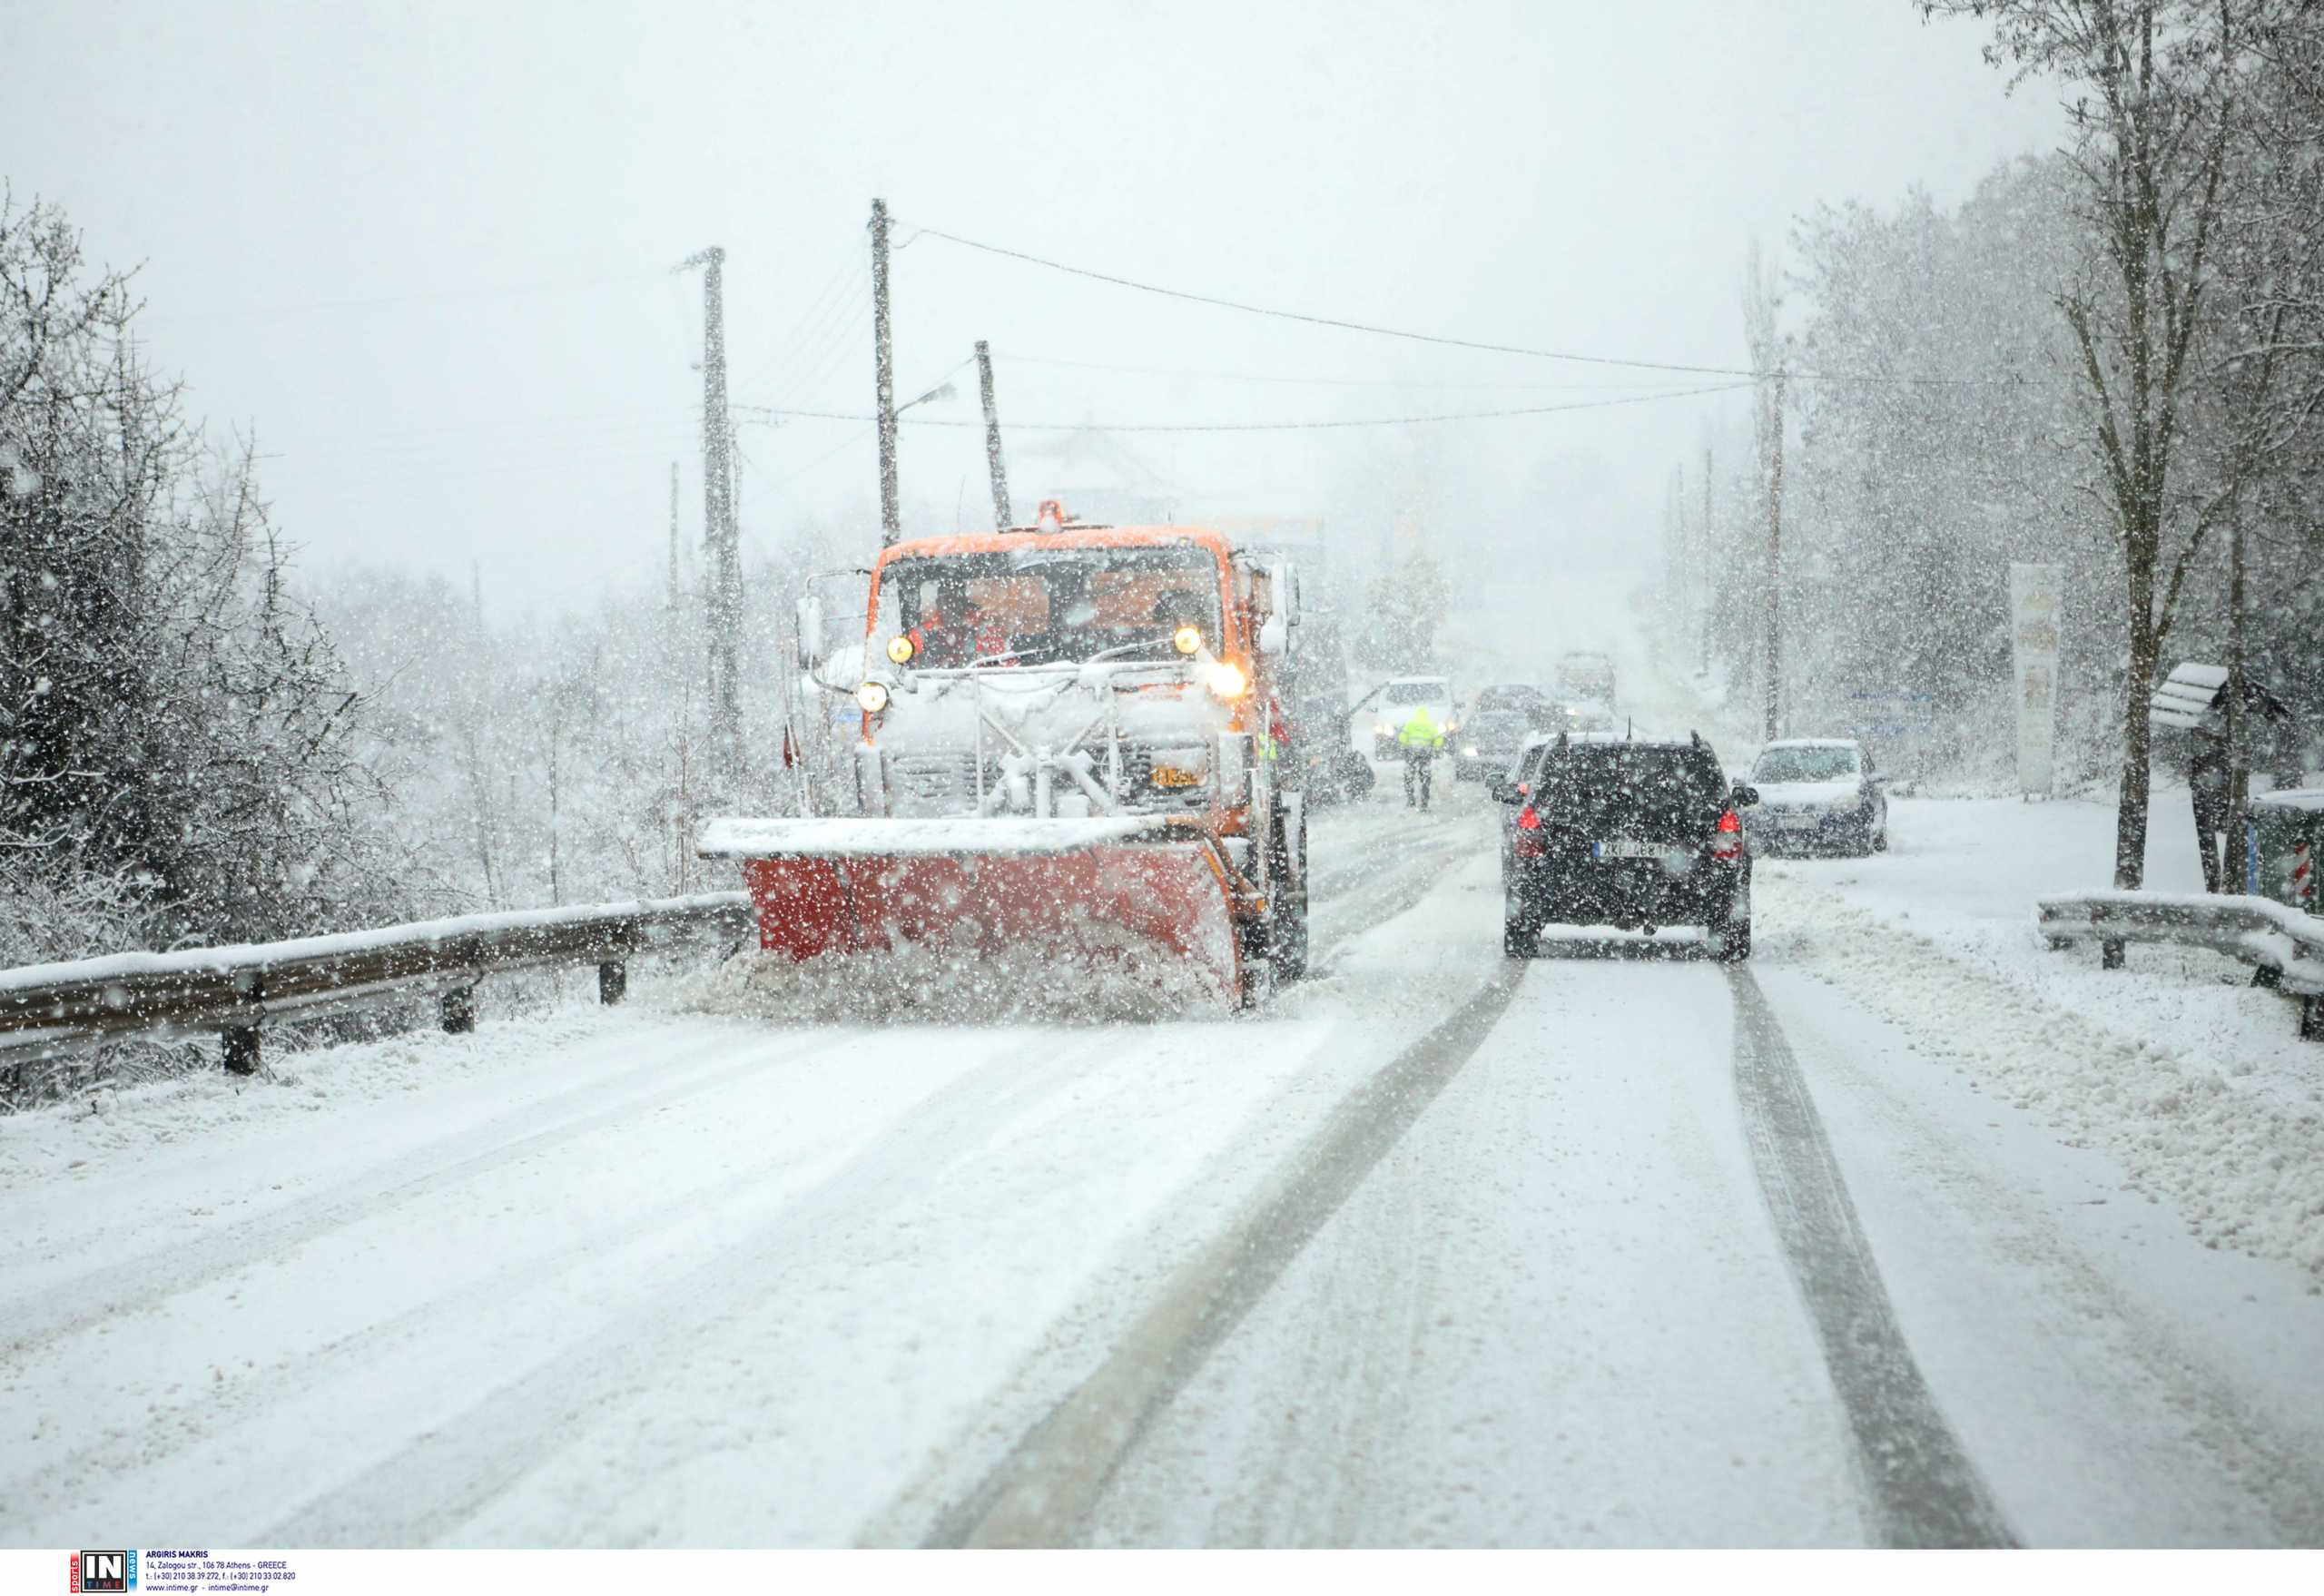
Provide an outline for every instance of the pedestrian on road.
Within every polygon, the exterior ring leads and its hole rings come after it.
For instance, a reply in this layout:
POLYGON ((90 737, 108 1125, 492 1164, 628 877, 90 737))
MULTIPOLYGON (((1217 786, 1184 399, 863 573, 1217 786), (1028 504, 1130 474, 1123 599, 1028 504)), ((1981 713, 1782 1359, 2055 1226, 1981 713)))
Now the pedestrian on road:
POLYGON ((1429 809, 1433 755, 1444 746, 1445 734, 1424 704, 1417 706, 1398 733, 1399 751, 1404 765, 1404 783, 1408 808, 1429 809))

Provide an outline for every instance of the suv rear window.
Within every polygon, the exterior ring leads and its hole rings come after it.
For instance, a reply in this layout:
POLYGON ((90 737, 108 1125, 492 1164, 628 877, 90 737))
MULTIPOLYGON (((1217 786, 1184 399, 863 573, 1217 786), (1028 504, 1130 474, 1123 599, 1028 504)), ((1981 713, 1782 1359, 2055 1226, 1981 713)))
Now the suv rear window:
POLYGON ((1557 822, 1597 833, 1628 835, 1662 832, 1678 834, 1712 821, 1726 794, 1726 780, 1716 760, 1707 748, 1622 743, 1571 745, 1545 758, 1533 796, 1538 806, 1557 822))

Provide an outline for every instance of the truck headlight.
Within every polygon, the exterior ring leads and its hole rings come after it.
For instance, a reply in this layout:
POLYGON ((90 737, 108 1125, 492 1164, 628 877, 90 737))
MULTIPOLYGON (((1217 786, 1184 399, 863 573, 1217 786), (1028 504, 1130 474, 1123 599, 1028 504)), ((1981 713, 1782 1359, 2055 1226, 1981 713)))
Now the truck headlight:
POLYGON ((911 637, 907 635, 900 634, 890 639, 886 646, 886 656, 893 663, 899 665, 906 665, 916 655, 917 647, 911 637))
POLYGON ((888 705, 890 695, 885 685, 875 680, 866 680, 859 687, 855 695, 861 709, 869 714, 879 714, 888 705))
POLYGON ((1205 683, 1216 695, 1224 700, 1231 700, 1240 697, 1247 689, 1248 680, 1242 669, 1231 660, 1214 659, 1206 662, 1202 667, 1205 683))

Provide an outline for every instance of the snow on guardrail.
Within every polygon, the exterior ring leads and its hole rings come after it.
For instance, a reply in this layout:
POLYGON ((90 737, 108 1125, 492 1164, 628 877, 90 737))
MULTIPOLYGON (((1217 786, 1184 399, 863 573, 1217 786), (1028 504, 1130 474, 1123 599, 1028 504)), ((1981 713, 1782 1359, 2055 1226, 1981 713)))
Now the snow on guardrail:
POLYGON ((2121 943, 2142 941, 2207 948, 2255 967, 2254 983, 2274 988, 2300 1001, 2300 1037, 2324 1041, 2324 920, 2266 898, 2235 894, 2181 894, 2116 890, 2048 897, 2038 901, 2040 930, 2054 949, 2088 941, 2121 943))
POLYGON ((247 1074, 258 1066, 260 1024, 271 1019, 305 1019, 431 991, 440 994, 442 1025, 455 1033, 474 1028, 476 984, 487 974, 559 965, 597 965, 601 1001, 618 1002, 625 991, 627 959, 669 945, 712 937, 747 937, 753 921, 747 893, 735 891, 671 899, 477 914, 267 943, 135 952, 0 970, 0 1062, 54 1057, 133 1034, 222 1033, 227 1069, 247 1074))

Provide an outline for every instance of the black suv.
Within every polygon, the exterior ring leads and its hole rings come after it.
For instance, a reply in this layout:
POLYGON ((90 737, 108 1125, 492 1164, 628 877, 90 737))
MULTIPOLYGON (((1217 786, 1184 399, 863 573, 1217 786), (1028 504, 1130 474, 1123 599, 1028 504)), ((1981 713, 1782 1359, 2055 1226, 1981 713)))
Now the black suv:
POLYGON ((1530 754, 1515 775, 1493 778, 1492 795, 1515 810, 1504 850, 1505 951, 1512 958, 1529 957, 1545 923, 1602 924, 1650 931, 1662 925, 1701 925, 1722 961, 1749 957, 1751 856, 1738 812, 1757 803, 1756 791, 1739 783, 1730 785, 1709 745, 1692 734, 1686 741, 1561 736, 1530 754))

